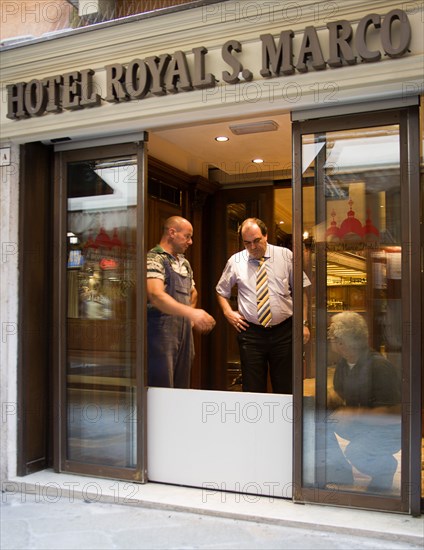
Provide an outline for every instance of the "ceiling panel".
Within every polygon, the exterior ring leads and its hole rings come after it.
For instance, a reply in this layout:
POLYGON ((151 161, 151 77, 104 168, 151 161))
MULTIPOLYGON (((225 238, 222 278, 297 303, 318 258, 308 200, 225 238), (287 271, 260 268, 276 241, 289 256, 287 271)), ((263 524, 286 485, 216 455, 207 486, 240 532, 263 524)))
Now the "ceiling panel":
MULTIPOLYGON (((268 116, 240 120, 236 119, 222 122, 193 126, 176 128, 153 132, 156 136, 178 148, 188 156, 195 156, 212 168, 216 168, 231 176, 243 174, 247 175, 259 170, 264 173, 273 172, 277 173, 282 170, 288 170, 291 166, 291 126, 289 114, 274 116, 268 116), (277 130, 250 134, 234 135, 229 126, 262 122, 264 121, 274 121, 278 126, 277 130), (222 143, 216 141, 214 137, 227 135, 230 141, 222 143), (252 163, 253 158, 263 158, 264 162, 259 168, 252 163)), ((155 156, 154 147, 150 153, 155 156)))

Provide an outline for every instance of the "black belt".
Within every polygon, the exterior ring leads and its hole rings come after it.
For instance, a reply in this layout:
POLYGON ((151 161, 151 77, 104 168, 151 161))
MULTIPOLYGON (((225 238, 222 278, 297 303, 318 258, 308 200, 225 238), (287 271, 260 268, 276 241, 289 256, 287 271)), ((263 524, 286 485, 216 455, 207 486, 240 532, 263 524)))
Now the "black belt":
POLYGON ((260 324, 252 323, 249 322, 249 328, 267 331, 273 329, 275 329, 281 327, 286 324, 290 321, 291 322, 292 321, 292 317, 290 316, 279 324, 264 326, 260 324))

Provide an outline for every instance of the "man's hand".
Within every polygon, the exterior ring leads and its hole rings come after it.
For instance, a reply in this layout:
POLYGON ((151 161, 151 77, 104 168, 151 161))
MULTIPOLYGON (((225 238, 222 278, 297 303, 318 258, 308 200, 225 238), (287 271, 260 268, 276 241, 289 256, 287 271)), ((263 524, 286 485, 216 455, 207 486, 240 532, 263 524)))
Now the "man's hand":
MULTIPOLYGON (((190 305, 182 304, 166 293, 164 283, 161 279, 151 278, 147 278, 147 292, 149 301, 158 309, 164 313, 188 318, 191 322, 194 329, 202 333, 209 333, 214 327, 216 323, 214 318, 204 310, 195 308, 190 305)), ((195 303, 197 292, 191 292, 191 303, 195 303)))
POLYGON ((230 325, 234 327, 238 332, 244 331, 248 328, 249 324, 239 312, 232 309, 231 305, 228 299, 218 294, 217 295, 217 299, 225 317, 230 325))
POLYGON ((238 311, 235 311, 231 309, 225 312, 225 316, 230 325, 234 327, 238 332, 244 331, 248 328, 249 324, 247 322, 241 315, 238 311))
POLYGON ((216 322, 214 318, 203 309, 193 309, 191 315, 191 319, 194 329, 204 334, 209 333, 215 326, 216 322))

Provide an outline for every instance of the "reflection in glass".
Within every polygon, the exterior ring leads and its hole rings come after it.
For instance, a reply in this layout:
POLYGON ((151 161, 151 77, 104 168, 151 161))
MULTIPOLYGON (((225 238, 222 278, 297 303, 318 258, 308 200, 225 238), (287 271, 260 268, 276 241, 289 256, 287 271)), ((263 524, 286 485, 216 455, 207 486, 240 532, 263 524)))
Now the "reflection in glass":
POLYGON ((400 380, 394 366, 381 354, 370 349, 368 326, 363 316, 354 311, 343 311, 332 316, 329 328, 329 340, 334 351, 338 358, 327 396, 327 409, 332 412, 327 417, 326 436, 326 473, 325 478, 327 484, 350 486, 354 484, 354 470, 370 478, 366 490, 373 492, 384 492, 391 491, 398 464, 394 456, 400 449, 400 380))
POLYGON ((135 158, 68 163, 67 292, 67 395, 68 403, 67 460, 118 467, 133 467, 136 461, 135 342, 135 254, 136 232, 137 168, 135 158))
POLYGON ((303 205, 308 212, 312 188, 314 193, 315 214, 304 217, 303 232, 308 235, 304 250, 304 265, 313 283, 310 296, 311 343, 305 347, 306 365, 304 369, 303 479, 305 486, 375 494, 400 495, 401 430, 400 426, 401 318, 401 240, 399 126, 380 127, 303 136, 303 205), (327 327, 332 327, 327 339, 327 327))

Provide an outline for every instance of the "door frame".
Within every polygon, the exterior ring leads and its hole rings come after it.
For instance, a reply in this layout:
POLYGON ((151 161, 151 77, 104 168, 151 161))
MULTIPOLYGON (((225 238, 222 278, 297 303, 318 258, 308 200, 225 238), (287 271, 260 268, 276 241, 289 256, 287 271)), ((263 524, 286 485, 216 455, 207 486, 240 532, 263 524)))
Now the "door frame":
MULTIPOLYGON (((400 499, 338 492, 336 505, 403 512, 416 516, 420 514, 421 442, 421 368, 422 363, 421 332, 422 311, 412 304, 421 304, 420 255, 420 205, 417 199, 420 195, 419 162, 419 105, 413 105, 403 108, 361 114, 361 108, 354 114, 308 120, 297 120, 293 122, 293 205, 294 219, 293 236, 295 281, 302 281, 302 225, 302 135, 390 124, 399 124, 400 150, 401 212, 402 248, 408 253, 402 254, 402 319, 403 331, 402 364, 403 381, 402 394, 402 482, 400 499)), ((303 415, 302 405, 303 387, 302 369, 294 369, 294 407, 298 414, 295 419, 294 434, 294 500, 300 502, 313 502, 325 504, 335 504, 331 490, 308 488, 302 486, 302 437, 303 415)), ((295 285, 294 292, 294 357, 302 357, 302 292, 301 285, 295 285)))
POLYGON ((51 269, 51 239, 52 149, 37 142, 23 145, 20 149, 21 177, 19 208, 19 296, 18 323, 19 327, 17 381, 18 387, 18 427, 17 474, 23 476, 47 468, 51 462, 51 393, 49 389, 49 383, 51 359, 50 340, 51 314, 49 290, 52 282, 51 269))
POLYGON ((147 373, 147 354, 145 338, 136 338, 136 392, 137 460, 135 468, 121 468, 70 461, 66 459, 66 423, 67 419, 66 378, 66 289, 66 273, 67 183, 66 166, 68 162, 98 159, 108 159, 131 155, 137 158, 137 216, 136 237, 137 241, 136 254, 136 329, 138 334, 145 334, 140 328, 146 325, 147 300, 145 287, 147 218, 147 133, 143 133, 137 142, 122 143, 111 146, 90 147, 56 152, 55 157, 53 203, 54 218, 53 227, 53 338, 52 370, 53 388, 53 437, 54 441, 53 456, 53 466, 56 472, 69 472, 118 479, 125 479, 143 483, 147 481, 147 451, 146 447, 147 435, 147 397, 146 393, 147 373))
POLYGON ((273 243, 274 233, 273 221, 274 199, 274 185, 268 184, 243 187, 242 183, 234 188, 224 188, 218 191, 215 196, 215 208, 211 215, 210 230, 211 240, 208 245, 215 251, 214 255, 207 259, 210 274, 209 281, 214 293, 214 298, 211 310, 211 314, 217 319, 217 325, 210 335, 211 348, 209 357, 210 365, 215 365, 208 381, 208 389, 221 390, 228 390, 227 367, 227 351, 230 344, 230 340, 235 338, 234 329, 230 327, 221 310, 215 297, 215 288, 229 257, 234 252, 228 253, 228 223, 227 206, 232 203, 245 203, 247 207, 247 217, 257 217, 263 220, 268 227, 268 239, 273 243))

